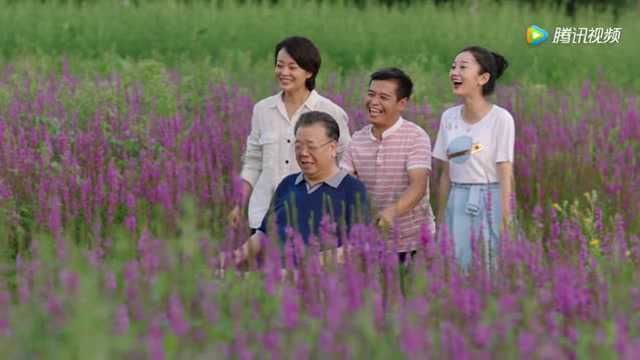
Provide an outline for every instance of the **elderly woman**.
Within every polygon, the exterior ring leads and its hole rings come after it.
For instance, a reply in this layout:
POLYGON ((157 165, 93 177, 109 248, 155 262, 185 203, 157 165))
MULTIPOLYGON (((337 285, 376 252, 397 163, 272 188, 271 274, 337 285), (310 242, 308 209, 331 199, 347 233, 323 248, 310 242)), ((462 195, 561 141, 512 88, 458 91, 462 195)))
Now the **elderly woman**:
MULTIPOLYGON (((306 244, 311 234, 318 234, 322 216, 328 213, 337 225, 338 248, 341 244, 342 224, 346 225, 346 234, 350 229, 351 225, 359 220, 368 222, 368 201, 366 189, 363 183, 338 167, 336 161, 340 129, 337 122, 326 112, 312 111, 301 115, 294 129, 295 137, 294 151, 297 163, 302 172, 292 174, 284 178, 277 187, 272 202, 272 213, 275 217, 278 235, 281 242, 286 241, 286 228, 289 226, 297 230, 306 244), (289 219, 296 219, 292 224, 289 219)), ((261 225, 255 234, 233 253, 233 261, 237 264, 260 252, 260 235, 266 232, 268 215, 262 219, 261 225)))

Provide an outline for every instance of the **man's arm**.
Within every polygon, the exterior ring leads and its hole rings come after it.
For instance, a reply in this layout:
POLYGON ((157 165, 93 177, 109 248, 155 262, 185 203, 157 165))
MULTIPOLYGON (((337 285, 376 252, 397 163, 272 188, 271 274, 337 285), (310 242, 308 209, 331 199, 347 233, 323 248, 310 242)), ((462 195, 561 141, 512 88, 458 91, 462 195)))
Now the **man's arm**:
POLYGON ((396 202, 390 206, 381 211, 378 216, 378 221, 384 221, 388 225, 392 224, 394 219, 405 214, 415 207, 423 198, 425 196, 429 180, 430 171, 425 168, 417 168, 408 171, 409 179, 409 185, 396 202))

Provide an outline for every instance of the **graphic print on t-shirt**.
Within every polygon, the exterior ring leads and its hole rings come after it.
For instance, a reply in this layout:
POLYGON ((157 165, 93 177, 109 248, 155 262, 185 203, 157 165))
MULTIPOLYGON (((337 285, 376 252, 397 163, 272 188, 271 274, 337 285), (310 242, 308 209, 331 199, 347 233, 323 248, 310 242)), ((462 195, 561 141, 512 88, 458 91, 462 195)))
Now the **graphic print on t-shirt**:
POLYGON ((483 149, 483 145, 480 143, 474 143, 473 138, 467 135, 458 136, 458 137, 451 141, 447 148, 447 156, 449 160, 457 164, 462 164, 468 160, 472 154, 479 152, 483 149))

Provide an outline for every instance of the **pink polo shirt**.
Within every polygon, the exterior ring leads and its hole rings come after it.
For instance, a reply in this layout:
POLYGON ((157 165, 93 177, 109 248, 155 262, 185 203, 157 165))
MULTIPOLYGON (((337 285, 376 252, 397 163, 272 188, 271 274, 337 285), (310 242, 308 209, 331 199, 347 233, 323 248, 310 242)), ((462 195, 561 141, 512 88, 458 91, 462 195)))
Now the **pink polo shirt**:
MULTIPOLYGON (((409 185, 408 170, 423 168, 431 171, 431 149, 430 140, 426 132, 420 126, 401 117, 394 125, 382 134, 382 139, 378 140, 372 133, 372 125, 368 125, 353 134, 351 143, 344 154, 341 163, 341 167, 350 172, 354 173, 366 186, 370 197, 376 210, 380 211, 396 202, 409 185)), ((427 186, 425 198, 406 214, 396 218, 392 233, 398 230, 399 238, 395 248, 399 252, 414 251, 419 245, 421 227, 425 223, 431 233, 435 234, 435 225, 433 213, 429 201, 429 190, 427 186)))

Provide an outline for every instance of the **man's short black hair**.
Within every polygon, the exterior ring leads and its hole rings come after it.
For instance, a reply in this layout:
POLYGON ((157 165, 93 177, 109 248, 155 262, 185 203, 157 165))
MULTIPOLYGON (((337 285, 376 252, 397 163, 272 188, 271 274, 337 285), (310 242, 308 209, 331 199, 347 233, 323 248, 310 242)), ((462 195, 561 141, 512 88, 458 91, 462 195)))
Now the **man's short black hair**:
POLYGON ((413 83, 409 76, 406 73, 399 69, 394 67, 387 67, 379 70, 373 73, 370 78, 369 85, 375 80, 394 80, 397 84, 397 89, 396 93, 398 100, 404 99, 405 98, 409 99, 412 93, 413 87, 413 83))

